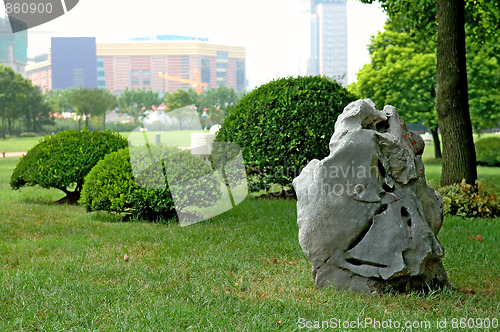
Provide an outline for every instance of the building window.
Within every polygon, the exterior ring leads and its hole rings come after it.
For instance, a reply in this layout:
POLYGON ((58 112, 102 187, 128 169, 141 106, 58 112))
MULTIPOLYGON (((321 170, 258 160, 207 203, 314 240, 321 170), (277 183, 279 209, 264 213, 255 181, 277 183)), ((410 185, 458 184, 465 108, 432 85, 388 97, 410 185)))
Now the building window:
POLYGON ((227 62, 217 62, 216 64, 216 68, 219 69, 227 69, 227 62))
POLYGON ((236 62, 236 91, 238 92, 245 91, 245 62, 241 60, 236 62))
POLYGON ((82 87, 84 84, 84 70, 80 68, 75 68, 73 71, 73 87, 78 88, 82 87))
POLYGON ((224 51, 217 51, 217 59, 220 60, 227 60, 229 57, 228 52, 224 51))
POLYGON ((205 58, 202 58, 201 61, 201 81, 205 83, 209 83, 210 81, 210 60, 205 58))

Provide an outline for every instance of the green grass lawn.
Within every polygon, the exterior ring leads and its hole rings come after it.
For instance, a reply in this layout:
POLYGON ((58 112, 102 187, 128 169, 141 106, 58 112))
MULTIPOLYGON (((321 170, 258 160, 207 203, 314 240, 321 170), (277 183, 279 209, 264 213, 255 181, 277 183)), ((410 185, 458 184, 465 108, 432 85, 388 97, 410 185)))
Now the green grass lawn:
MULTIPOLYGON (((169 131, 167 132, 146 132, 146 134, 150 143, 154 143, 156 138, 156 134, 160 134, 161 142, 169 145, 185 147, 189 147, 191 142, 191 134, 195 131, 169 131)), ((15 137, 10 137, 6 139, 0 139, 0 153, 5 152, 24 152, 29 150, 30 148, 38 143, 42 137, 19 138, 15 137)), ((131 132, 119 132, 123 137, 128 138, 131 132)), ((142 140, 143 135, 140 135, 142 140)))
POLYGON ((24 152, 29 150, 33 146, 37 144, 42 137, 26 137, 20 138, 14 137, 10 137, 6 139, 0 139, 0 153, 5 152, 24 152))
MULTIPOLYGON (((115 217, 100 213, 87 214, 81 206, 62 206, 48 204, 62 195, 55 190, 24 188, 19 191, 10 190, 8 180, 18 158, 0 159, 0 331, 108 330, 141 331, 145 330, 244 331, 296 331, 299 322, 335 320, 352 321, 370 319, 423 325, 429 322, 431 331, 437 331, 436 321, 446 319, 450 331, 454 319, 499 319, 500 219, 466 219, 451 217, 446 218, 439 237, 446 251, 444 265, 454 286, 459 289, 427 294, 368 296, 333 290, 318 291, 311 277, 311 268, 298 243, 295 202, 286 200, 260 200, 248 198, 236 208, 210 220, 182 228, 176 224, 157 224, 133 222, 121 222, 115 217), (468 239, 480 234, 483 241, 468 239), (128 262, 123 259, 125 254, 130 255, 128 262)), ((368 325, 366 331, 375 330, 368 325)))

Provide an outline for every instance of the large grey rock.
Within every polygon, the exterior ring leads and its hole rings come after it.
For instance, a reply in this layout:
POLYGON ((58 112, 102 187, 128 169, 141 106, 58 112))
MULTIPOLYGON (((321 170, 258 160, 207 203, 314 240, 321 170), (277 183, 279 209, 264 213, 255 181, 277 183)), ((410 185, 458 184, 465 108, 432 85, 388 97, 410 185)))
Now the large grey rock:
POLYGON ((421 159, 424 143, 420 136, 409 131, 393 106, 385 106, 383 111, 378 111, 370 99, 355 101, 347 106, 337 120, 334 133, 329 143, 330 153, 324 160, 312 160, 294 180, 293 185, 297 194, 297 207, 300 245, 312 265, 312 273, 318 287, 333 286, 365 293, 382 292, 392 289, 401 290, 434 288, 450 285, 447 275, 441 261, 444 251, 436 236, 442 224, 442 200, 439 193, 426 184, 423 164, 421 159))

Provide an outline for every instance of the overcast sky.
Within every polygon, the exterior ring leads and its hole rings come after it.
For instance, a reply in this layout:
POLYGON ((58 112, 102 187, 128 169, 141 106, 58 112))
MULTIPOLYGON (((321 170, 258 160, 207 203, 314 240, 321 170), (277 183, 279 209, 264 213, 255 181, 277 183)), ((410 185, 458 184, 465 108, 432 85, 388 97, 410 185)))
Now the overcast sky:
MULTIPOLYGON (((297 23, 300 16, 300 0, 209 0, 80 0, 77 6, 66 14, 52 21, 29 30, 29 44, 28 55, 33 56, 47 51, 50 46, 50 37, 96 37, 98 42, 118 41, 133 37, 167 34, 183 35, 209 38, 209 42, 227 44, 246 47, 247 55, 247 76, 250 82, 250 88, 266 83, 274 78, 299 74, 300 49, 309 46, 299 44, 300 27, 297 23)), ((348 28, 348 82, 355 81, 357 70, 370 60, 366 47, 371 36, 382 30, 386 17, 378 5, 364 5, 355 0, 347 0, 348 28)))

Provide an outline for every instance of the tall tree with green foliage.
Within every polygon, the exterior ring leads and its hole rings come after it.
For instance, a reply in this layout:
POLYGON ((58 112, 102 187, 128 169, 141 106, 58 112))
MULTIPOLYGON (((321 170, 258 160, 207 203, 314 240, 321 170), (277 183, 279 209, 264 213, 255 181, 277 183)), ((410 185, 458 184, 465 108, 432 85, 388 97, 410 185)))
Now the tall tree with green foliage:
POLYGON ((90 127, 88 119, 92 116, 105 116, 106 111, 113 109, 116 104, 116 97, 109 92, 109 91, 97 88, 94 89, 80 88, 72 91, 69 100, 70 104, 73 105, 77 114, 85 117, 86 124, 86 128, 90 127))
POLYGON ((44 101, 38 88, 32 85, 31 81, 25 78, 21 75, 15 72, 11 67, 0 65, 0 113, 1 125, 0 136, 5 138, 7 133, 11 133, 13 122, 24 118, 27 124, 28 131, 35 126, 37 121, 44 118, 48 119, 49 115, 48 108, 44 101))
POLYGON ((220 86, 217 88, 208 90, 199 95, 196 102, 200 116, 205 112, 211 125, 216 123, 222 124, 227 114, 229 108, 235 106, 241 97, 234 89, 226 86, 220 86))
POLYGON ((434 140, 435 158, 441 158, 441 152, 438 131, 438 121, 435 109, 435 90, 436 86, 435 77, 436 58, 435 53, 435 42, 431 39, 423 41, 412 37, 407 33, 397 31, 391 24, 386 24, 385 31, 373 38, 369 48, 372 61, 364 66, 357 74, 358 79, 352 91, 363 98, 369 98, 376 103, 380 109, 385 105, 392 105, 397 107, 399 113, 406 122, 417 123, 421 122, 430 128, 434 140))
MULTIPOLYGON (((397 22, 410 33, 425 38, 434 35, 437 26, 436 107, 443 140, 443 164, 441 180, 441 186, 460 182, 463 177, 468 183, 473 184, 477 178, 476 161, 468 102, 465 37, 465 29, 466 23, 468 32, 475 41, 480 43, 485 40, 499 34, 500 3, 494 1, 482 0, 428 0, 416 1, 394 0, 378 0, 393 22, 397 22)), ((360 0, 365 3, 372 3, 377 0, 360 0)))
POLYGON ((437 36, 437 56, 436 79, 438 83, 436 95, 436 105, 443 141, 443 162, 441 180, 441 185, 447 185, 460 182, 463 177, 467 183, 474 184, 477 179, 476 157, 473 139, 468 100, 465 37, 465 5, 464 0, 436 0, 437 6, 438 31, 437 36))
POLYGON ((49 90, 44 93, 46 100, 50 107, 52 112, 57 113, 68 112, 73 111, 71 103, 69 99, 74 89, 55 89, 53 90, 49 90))
POLYGON ((195 104, 199 95, 193 90, 187 90, 179 89, 178 91, 171 93, 166 94, 164 98, 164 102, 167 112, 175 110, 186 106, 195 104))
MULTIPOLYGON (((439 143, 437 112, 435 108, 436 70, 436 45, 433 39, 422 40, 403 31, 391 24, 386 24, 385 31, 372 38, 369 48, 371 59, 371 63, 364 66, 357 74, 357 82, 351 85, 351 91, 364 98, 371 98, 380 108, 388 104, 395 105, 405 121, 416 123, 420 122, 429 127, 434 138, 435 158, 442 158, 439 143)), ((474 43, 468 37, 467 46, 468 50, 467 65, 469 73, 468 78, 469 100, 473 129, 477 130, 493 128, 500 119, 500 65, 495 55, 500 51, 499 44, 488 41, 481 45, 474 43)))
POLYGON ((24 100, 18 107, 19 111, 24 118, 25 123, 27 132, 39 132, 41 125, 46 124, 52 124, 54 119, 50 117, 50 113, 51 109, 50 104, 46 100, 45 95, 41 93, 39 87, 35 86, 31 86, 31 89, 28 89, 24 100))
POLYGON ((154 105, 156 106, 162 104, 162 98, 158 94, 158 93, 151 90, 139 89, 133 89, 129 90, 128 87, 124 92, 119 95, 118 100, 118 107, 120 113, 127 114, 132 117, 135 124, 140 118, 144 117, 146 111, 150 109, 154 105))
POLYGON ((467 37, 467 68, 468 74, 469 104, 473 129, 487 129, 492 128, 498 125, 500 120, 500 63, 499 59, 500 51, 500 35, 498 35, 495 40, 485 42, 481 44, 473 42, 472 38, 467 37))

